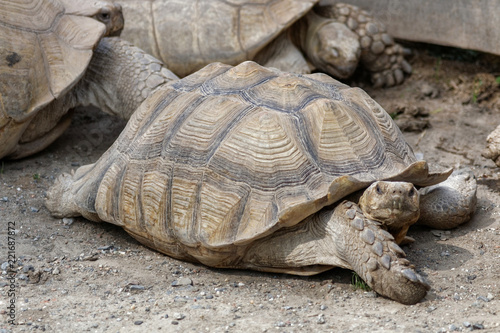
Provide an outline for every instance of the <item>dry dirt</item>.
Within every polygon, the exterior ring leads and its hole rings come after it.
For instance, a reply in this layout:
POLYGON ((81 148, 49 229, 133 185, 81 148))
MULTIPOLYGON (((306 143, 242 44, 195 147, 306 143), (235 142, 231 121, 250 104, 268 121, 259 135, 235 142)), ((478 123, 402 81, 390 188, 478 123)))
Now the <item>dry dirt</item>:
POLYGON ((82 219, 64 220, 52 218, 44 205, 44 193, 58 174, 95 161, 117 137, 124 124, 95 110, 77 109, 72 127, 51 147, 33 157, 18 161, 1 161, 0 188, 0 264, 8 261, 8 244, 14 250, 17 261, 13 272, 2 265, 0 277, 0 332, 49 331, 132 332, 136 331, 193 332, 394 332, 435 332, 481 330, 485 332, 500 332, 500 184, 498 168, 480 154, 485 145, 486 136, 500 123, 500 91, 495 80, 499 73, 485 58, 468 62, 430 55, 427 49, 418 49, 411 60, 415 73, 401 86, 389 89, 375 89, 362 85, 389 113, 400 113, 396 120, 407 128, 421 131, 404 133, 417 152, 430 162, 452 167, 469 166, 474 172, 479 183, 477 212, 471 221, 456 229, 440 232, 418 227, 409 230, 417 242, 404 248, 409 259, 428 280, 432 287, 427 296, 416 305, 406 306, 354 287, 351 282, 352 272, 337 268, 312 278, 234 270, 213 269, 172 259, 142 246, 119 228, 109 224, 95 224, 82 219), (9 278, 15 275, 15 325, 9 325, 11 283, 9 278), (15 243, 7 244, 8 224, 15 225, 15 243))

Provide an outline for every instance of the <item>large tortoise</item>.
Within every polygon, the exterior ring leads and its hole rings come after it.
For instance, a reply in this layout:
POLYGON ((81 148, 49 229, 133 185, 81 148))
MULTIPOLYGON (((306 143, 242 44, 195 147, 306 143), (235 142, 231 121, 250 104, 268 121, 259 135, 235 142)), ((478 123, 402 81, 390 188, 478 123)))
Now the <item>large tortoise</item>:
POLYGON ((340 3, 324 6, 317 6, 318 0, 259 0, 239 1, 205 0, 195 1, 173 0, 121 0, 126 21, 122 37, 160 59, 175 73, 182 77, 192 73, 210 63, 218 61, 234 65, 246 60, 253 60, 262 65, 298 73, 308 73, 314 68, 338 78, 348 78, 360 63, 371 73, 373 82, 379 86, 390 86, 401 83, 404 79, 404 72, 411 72, 411 66, 404 60, 402 47, 394 42, 386 32, 385 26, 365 11, 353 6, 340 3))
POLYGON ((147 96, 152 87, 176 77, 162 68, 159 61, 118 38, 107 38, 94 50, 103 36, 117 36, 123 27, 123 17, 120 5, 114 4, 109 0, 96 1, 78 0, 33 0, 29 1, 1 0, 0 5, 0 157, 21 158, 42 150, 55 140, 69 126, 71 118, 67 111, 75 106, 92 104, 104 110, 127 118, 147 96), (109 102, 117 100, 116 96, 120 96, 121 104, 115 105, 109 102), (148 83, 148 91, 144 91, 144 82, 148 83))
POLYGON ((388 114, 361 89, 349 87, 323 74, 297 75, 259 66, 253 62, 245 62, 235 67, 215 63, 181 80, 165 85, 151 95, 137 110, 116 142, 96 163, 79 168, 74 175, 62 174, 48 193, 46 205, 55 217, 82 216, 93 221, 105 221, 121 226, 143 244, 173 257, 216 267, 241 268, 306 275, 318 273, 337 266, 355 270, 375 291, 403 303, 415 303, 425 295, 428 285, 409 263, 397 243, 404 241, 407 228, 417 221, 419 214, 419 194, 416 188, 442 183, 436 188, 430 187, 420 210, 433 216, 429 223, 434 227, 453 227, 469 219, 475 207, 476 182, 469 174, 455 176, 443 183, 452 171, 430 172, 426 161, 419 161, 388 114), (342 199, 367 187, 358 204, 342 199))

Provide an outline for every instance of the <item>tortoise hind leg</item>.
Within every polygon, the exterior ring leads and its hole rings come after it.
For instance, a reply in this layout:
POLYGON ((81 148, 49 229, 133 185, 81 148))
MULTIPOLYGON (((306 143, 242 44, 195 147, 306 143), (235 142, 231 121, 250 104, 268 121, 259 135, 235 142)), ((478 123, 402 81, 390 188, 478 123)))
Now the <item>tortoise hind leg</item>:
POLYGON ((476 208, 477 196, 476 198, 477 183, 474 174, 468 169, 462 169, 453 172, 451 176, 445 181, 436 185, 420 189, 420 217, 416 224, 424 225, 438 229, 450 229, 469 221, 476 208))
POLYGON ((273 272, 280 271, 296 274, 304 275, 303 271, 308 269, 314 272, 321 272, 330 267, 341 267, 354 270, 373 290, 382 295, 405 304, 414 304, 424 297, 429 287, 424 280, 403 257, 404 253, 388 232, 381 228, 379 223, 365 218, 359 207, 351 202, 345 201, 332 210, 324 209, 308 218, 296 226, 289 228, 284 228, 265 238, 254 243, 247 252, 241 264, 243 267, 273 272))

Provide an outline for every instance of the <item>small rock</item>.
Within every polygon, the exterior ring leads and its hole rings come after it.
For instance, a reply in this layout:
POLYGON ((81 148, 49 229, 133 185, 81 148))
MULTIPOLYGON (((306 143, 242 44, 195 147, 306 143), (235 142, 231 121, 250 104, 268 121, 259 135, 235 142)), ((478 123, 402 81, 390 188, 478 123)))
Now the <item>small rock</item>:
POLYGON ((214 296, 210 294, 211 295, 207 295, 206 294, 205 299, 213 299, 214 297, 214 296))
POLYGON ((366 292, 364 293, 365 297, 370 298, 377 298, 378 296, 378 294, 377 293, 373 291, 368 291, 370 292, 366 292))
POLYGON ((71 162, 71 166, 75 166, 76 167, 81 165, 80 162, 71 162))
POLYGON ((484 329, 484 325, 480 323, 476 323, 472 325, 473 329, 477 329, 479 330, 484 329))
POLYGON ((449 330, 450 331, 458 331, 459 329, 456 325, 452 324, 451 325, 450 324, 448 328, 449 330))
POLYGON ((466 321, 464 323, 463 321, 463 326, 469 328, 467 327, 471 327, 471 323, 466 321))
POLYGON ((320 324, 325 324, 325 322, 326 322, 323 314, 319 314, 321 315, 318 315, 317 319, 317 323, 320 324))
POLYGON ((24 273, 28 273, 29 271, 33 271, 34 273, 35 269, 34 266, 30 265, 25 265, 24 267, 23 265, 22 272, 24 273))
POLYGON ((8 197, 2 197, 0 200, 6 202, 8 202, 8 197))
POLYGON ((62 221, 64 225, 69 226, 73 224, 74 222, 74 218, 63 218, 62 221))
POLYGON ((173 316, 173 318, 177 320, 181 320, 185 318, 185 315, 180 313, 174 313, 173 316))
POLYGON ((53 269, 52 272, 53 275, 59 275, 60 273, 60 269, 57 267, 53 269))
POLYGON ((181 278, 172 282, 171 286, 176 287, 180 286, 184 286, 193 285, 193 284, 192 280, 186 277, 182 277, 184 278, 181 278))
POLYGON ((329 307, 328 306, 322 305, 320 306, 320 310, 324 311, 325 310, 329 307))
POLYGON ((105 251, 110 250, 115 246, 112 245, 108 245, 106 246, 102 246, 97 248, 97 250, 105 251))
POLYGON ((429 306, 426 310, 429 314, 430 313, 437 309, 437 308, 433 306, 429 306))
POLYGON ((35 213, 39 212, 39 209, 35 207, 30 207, 30 210, 35 213))
POLYGON ((3 262, 5 263, 2 263, 0 267, 2 271, 8 270, 6 269, 10 266, 8 262, 3 262))
POLYGON ((431 232, 434 236, 439 237, 441 237, 443 233, 441 230, 431 230, 431 232))
POLYGON ((178 321, 174 320, 170 323, 173 325, 177 325, 180 323, 178 321))
POLYGON ((488 302, 491 300, 487 298, 488 297, 482 296, 478 296, 477 299, 482 301, 484 302, 488 302))
POLYGON ((491 301, 492 300, 494 299, 494 295, 490 293, 488 293, 486 297, 487 297, 487 299, 491 301))
POLYGON ((145 290, 145 287, 143 285, 139 285, 133 284, 129 286, 129 290, 132 291, 141 291, 145 290))
POLYGON ((141 320, 136 320, 138 321, 134 321, 134 325, 140 325, 144 322, 141 320))
POLYGON ((285 323, 281 321, 279 322, 277 322, 275 326, 278 327, 286 327, 286 323, 285 323))
POLYGON ((446 257, 450 256, 450 255, 449 251, 445 250, 447 251, 440 252, 442 253, 440 254, 442 257, 446 257))
POLYGON ((190 298, 187 296, 175 296, 174 298, 174 302, 184 302, 186 303, 190 301, 190 298))

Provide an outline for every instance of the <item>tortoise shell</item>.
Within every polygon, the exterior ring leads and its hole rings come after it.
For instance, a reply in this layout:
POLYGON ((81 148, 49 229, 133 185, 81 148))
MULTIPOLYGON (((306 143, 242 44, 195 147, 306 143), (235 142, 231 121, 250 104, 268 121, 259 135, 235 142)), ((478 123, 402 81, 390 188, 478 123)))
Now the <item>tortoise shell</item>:
POLYGON ((182 77, 194 72, 207 64, 218 61, 234 65, 253 57, 271 41, 310 10, 318 0, 265 0, 195 1, 173 0, 149 1, 123 0, 119 2, 123 7, 126 20, 134 23, 125 26, 123 36, 134 44, 164 61, 173 72, 182 77))
MULTIPOLYGON (((349 87, 323 74, 299 75, 262 67, 252 62, 245 62, 235 67, 215 63, 181 80, 163 87, 148 98, 135 113, 114 145, 93 165, 78 169, 72 191, 79 209, 87 218, 115 223, 146 244, 169 255, 185 259, 190 247, 197 256, 204 249, 219 251, 228 246, 248 244, 281 228, 295 225, 313 213, 378 180, 394 180, 409 181, 419 186, 435 184, 447 178, 450 172, 430 174, 426 162, 418 160, 389 115, 361 89, 349 87)), ((207 263, 206 255, 202 262, 207 263)))
MULTIPOLYGON (((0 130, 11 119, 18 123, 24 121, 56 98, 66 93, 82 76, 89 63, 92 56, 92 50, 106 31, 105 25, 89 17, 98 12, 99 8, 91 5, 77 7, 74 0, 68 2, 71 8, 67 8, 64 2, 55 0, 33 0, 20 2, 16 0, 1 0, 0 5, 0 92, 1 101, 0 130), (81 10, 87 16, 82 16, 81 10)), ((85 4, 81 0, 75 2, 85 4)))

